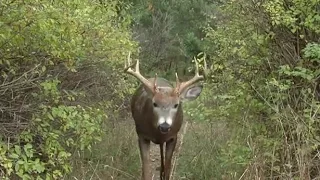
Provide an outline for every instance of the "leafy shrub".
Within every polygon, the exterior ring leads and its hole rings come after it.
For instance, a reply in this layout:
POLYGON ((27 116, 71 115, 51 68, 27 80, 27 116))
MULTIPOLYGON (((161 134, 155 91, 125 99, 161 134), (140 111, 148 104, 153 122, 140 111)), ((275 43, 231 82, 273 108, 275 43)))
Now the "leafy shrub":
MULTIPOLYGON (((257 1, 253 2, 243 1, 229 1, 221 4, 217 16, 218 21, 215 27, 208 27, 205 42, 205 52, 211 60, 211 69, 212 73, 206 85, 209 89, 204 92, 205 99, 203 98, 193 104, 189 114, 193 116, 193 120, 204 120, 217 124, 226 123, 226 141, 221 140, 215 155, 219 157, 216 174, 203 170, 200 174, 207 179, 219 177, 224 178, 234 178, 255 179, 259 178, 300 179, 319 178, 319 165, 317 154, 319 148, 318 137, 318 123, 316 119, 319 117, 319 77, 319 27, 318 8, 319 2, 293 1, 276 0, 274 1, 257 1)), ((209 159, 204 159, 200 162, 209 163, 209 159)), ((204 148, 204 154, 210 149, 204 148)), ((220 131, 213 127, 213 131, 220 131)))
POLYGON ((0 30, 0 63, 1 83, 0 87, 2 115, 0 121, 1 125, 0 162, 1 169, 0 178, 5 179, 21 178, 26 179, 60 179, 72 170, 71 163, 73 153, 77 151, 90 150, 93 143, 101 140, 103 121, 110 119, 108 113, 119 107, 106 100, 111 98, 115 104, 122 101, 121 96, 127 89, 116 91, 112 86, 121 86, 121 76, 112 72, 119 70, 121 62, 130 50, 134 52, 135 43, 131 41, 130 33, 127 29, 131 18, 126 14, 117 12, 118 1, 112 1, 105 3, 98 1, 53 1, 40 2, 34 1, 1 1, 0 30))

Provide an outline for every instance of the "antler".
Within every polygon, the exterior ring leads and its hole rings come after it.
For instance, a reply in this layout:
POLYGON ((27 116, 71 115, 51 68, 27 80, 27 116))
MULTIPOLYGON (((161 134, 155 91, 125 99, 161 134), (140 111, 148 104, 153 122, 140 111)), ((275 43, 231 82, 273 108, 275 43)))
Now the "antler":
POLYGON ((158 89, 156 85, 156 84, 157 74, 154 79, 154 83, 152 83, 143 76, 140 74, 139 65, 139 60, 137 60, 135 64, 131 64, 131 60, 130 55, 131 57, 131 52, 129 52, 127 62, 125 62, 125 67, 124 72, 129 74, 135 77, 141 82, 153 93, 157 91, 158 89), (135 71, 132 69, 135 65, 135 71))
MULTIPOLYGON (((196 57, 195 60, 195 65, 196 67, 195 72, 195 76, 191 79, 187 81, 183 82, 180 83, 179 80, 177 73, 176 74, 176 85, 175 92, 179 94, 180 94, 186 89, 197 82, 203 80, 205 76, 199 75, 199 68, 198 63, 196 57)), ((204 73, 206 70, 206 62, 204 58, 204 73)))

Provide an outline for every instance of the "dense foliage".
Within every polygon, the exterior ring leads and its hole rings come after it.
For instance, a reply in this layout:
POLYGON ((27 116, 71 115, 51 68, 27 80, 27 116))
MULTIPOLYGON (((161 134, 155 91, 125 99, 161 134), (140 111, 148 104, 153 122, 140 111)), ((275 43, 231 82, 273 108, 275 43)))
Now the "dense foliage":
POLYGON ((165 76, 173 77, 175 71, 182 75, 188 74, 187 70, 190 65, 193 57, 202 52, 204 49, 202 41, 205 36, 205 32, 204 31, 211 21, 209 16, 211 15, 210 11, 215 8, 215 4, 209 3, 210 2, 205 0, 189 1, 182 0, 170 1, 162 1, 152 0, 150 1, 137 0, 133 1, 130 1, 133 7, 130 10, 132 17, 132 29, 134 33, 134 37, 139 43, 141 48, 140 57, 143 60, 147 60, 145 65, 147 72, 154 71, 153 67, 159 67, 157 70, 165 76))
POLYGON ((32 1, 4 1, 0 3, 1 8, 0 19, 0 59, 1 83, 0 87, 1 97, 1 136, 0 149, 1 179, 10 179, 16 177, 24 179, 59 179, 72 170, 70 162, 72 155, 78 150, 90 149, 92 144, 101 139, 102 128, 101 124, 108 118, 108 112, 112 112, 110 104, 119 100, 123 91, 116 91, 111 87, 120 85, 120 74, 113 73, 129 51, 133 51, 134 44, 130 39, 131 34, 127 27, 130 21, 124 13, 120 16, 117 10, 118 2, 113 0, 103 4, 99 1, 32 1), (118 98, 113 98, 116 93, 118 98))
MULTIPOLYGON (((200 113, 198 107, 195 111, 198 118, 205 115, 205 119, 226 122, 229 128, 229 139, 227 143, 219 148, 216 159, 220 166, 219 177, 254 179, 258 178, 279 179, 314 179, 319 178, 319 108, 320 90, 319 86, 320 68, 319 44, 320 32, 320 18, 319 13, 320 1, 281 0, 267 1, 226 1, 219 9, 216 27, 209 27, 207 33, 205 51, 212 60, 212 81, 207 83, 210 89, 205 96, 214 98, 203 98, 204 104, 200 113)), ((198 174, 206 179, 211 179, 204 175, 198 174)))

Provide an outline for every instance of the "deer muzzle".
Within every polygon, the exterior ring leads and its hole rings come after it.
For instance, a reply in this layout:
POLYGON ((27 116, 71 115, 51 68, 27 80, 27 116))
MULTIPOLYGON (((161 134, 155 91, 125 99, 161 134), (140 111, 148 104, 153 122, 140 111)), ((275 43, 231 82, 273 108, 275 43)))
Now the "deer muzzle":
POLYGON ((163 134, 165 134, 169 132, 171 127, 168 123, 164 122, 165 123, 161 123, 158 127, 159 131, 163 134))

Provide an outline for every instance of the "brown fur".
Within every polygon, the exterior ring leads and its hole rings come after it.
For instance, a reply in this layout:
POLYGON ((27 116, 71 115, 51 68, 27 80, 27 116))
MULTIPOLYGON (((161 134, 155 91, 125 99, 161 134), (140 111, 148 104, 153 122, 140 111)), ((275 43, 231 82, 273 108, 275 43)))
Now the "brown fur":
MULTIPOLYGON (((172 85, 167 81, 161 78, 157 78, 157 85, 159 88, 159 92, 154 96, 158 97, 151 97, 146 91, 143 85, 138 88, 134 94, 131 101, 131 109, 133 118, 135 122, 136 130, 137 134, 139 138, 139 146, 141 155, 143 172, 142 173, 142 180, 151 180, 150 159, 149 155, 150 141, 156 144, 160 144, 161 158, 161 167, 160 178, 162 179, 169 180, 169 177, 171 169, 171 160, 173 152, 174 151, 177 139, 177 134, 181 127, 183 120, 182 102, 179 104, 176 115, 173 119, 173 123, 170 130, 167 134, 162 134, 158 129, 157 125, 158 119, 157 115, 153 111, 153 105, 152 98, 154 98, 157 103, 166 107, 166 103, 172 104, 180 99, 176 94, 172 93, 172 85), (163 152, 163 146, 166 142, 166 150, 167 151, 163 152)), ((149 80, 153 82, 153 79, 149 79, 149 80)))

